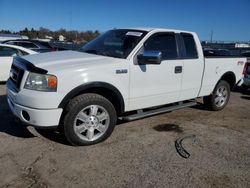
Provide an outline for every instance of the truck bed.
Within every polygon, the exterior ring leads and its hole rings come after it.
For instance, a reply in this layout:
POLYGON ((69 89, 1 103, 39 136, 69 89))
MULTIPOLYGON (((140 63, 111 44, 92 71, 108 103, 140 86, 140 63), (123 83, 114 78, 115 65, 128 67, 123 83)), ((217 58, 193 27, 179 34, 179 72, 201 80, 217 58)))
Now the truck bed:
POLYGON ((214 56, 204 57, 205 65, 202 84, 201 90, 199 94, 200 97, 209 95, 213 90, 217 82, 223 75, 228 74, 234 74, 235 76, 235 83, 237 83, 241 81, 243 68, 246 61, 246 58, 242 57, 228 56, 229 57, 221 56, 217 57, 214 56))

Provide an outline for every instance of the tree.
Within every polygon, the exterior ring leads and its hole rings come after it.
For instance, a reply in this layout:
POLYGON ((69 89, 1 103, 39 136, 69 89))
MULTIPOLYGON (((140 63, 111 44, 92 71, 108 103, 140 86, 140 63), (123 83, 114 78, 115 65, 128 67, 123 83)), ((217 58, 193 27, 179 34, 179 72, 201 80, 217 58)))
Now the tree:
POLYGON ((62 28, 56 31, 52 31, 47 28, 41 27, 37 30, 33 28, 30 29, 30 31, 27 27, 17 32, 12 32, 8 30, 1 30, 0 33, 14 34, 18 34, 27 36, 31 39, 41 38, 45 38, 46 34, 47 36, 51 36, 56 40, 58 40, 59 35, 63 35, 67 40, 73 42, 82 43, 92 40, 101 34, 100 33, 98 30, 92 31, 91 30, 85 31, 81 31, 81 32, 74 30, 67 31, 66 29, 62 28))

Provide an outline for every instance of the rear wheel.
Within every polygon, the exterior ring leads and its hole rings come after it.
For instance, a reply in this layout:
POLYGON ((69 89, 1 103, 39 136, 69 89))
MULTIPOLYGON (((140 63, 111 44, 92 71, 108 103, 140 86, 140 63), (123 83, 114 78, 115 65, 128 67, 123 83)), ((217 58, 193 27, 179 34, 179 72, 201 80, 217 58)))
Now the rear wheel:
POLYGON ((95 94, 84 94, 79 96, 78 96, 71 101, 68 105, 66 110, 67 112, 64 119, 64 132, 65 136, 69 142, 73 145, 88 145, 95 144, 104 140, 109 137, 113 130, 116 123, 116 112, 114 107, 110 101, 103 97, 99 95, 95 94))
POLYGON ((217 85, 214 90, 212 94, 209 96, 204 97, 204 105, 210 109, 214 111, 218 111, 223 109, 227 104, 229 100, 230 96, 230 86, 227 81, 221 80, 217 85))

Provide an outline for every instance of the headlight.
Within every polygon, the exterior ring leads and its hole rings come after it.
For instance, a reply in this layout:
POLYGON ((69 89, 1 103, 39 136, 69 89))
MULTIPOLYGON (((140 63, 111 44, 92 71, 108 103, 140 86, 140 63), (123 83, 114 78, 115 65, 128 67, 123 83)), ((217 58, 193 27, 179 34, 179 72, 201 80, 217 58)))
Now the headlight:
POLYGON ((24 87, 26 89, 41 91, 50 92, 56 92, 57 90, 57 77, 53 75, 41 74, 33 73, 29 73, 28 78, 26 80, 24 87))

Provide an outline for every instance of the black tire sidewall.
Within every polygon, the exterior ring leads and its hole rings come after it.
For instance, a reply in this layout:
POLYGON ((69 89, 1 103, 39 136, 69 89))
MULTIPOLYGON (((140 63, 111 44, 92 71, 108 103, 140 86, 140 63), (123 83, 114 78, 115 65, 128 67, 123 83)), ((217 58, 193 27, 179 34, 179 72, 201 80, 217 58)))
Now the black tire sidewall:
POLYGON ((87 97, 85 101, 85 99, 77 101, 77 104, 71 106, 69 110, 64 119, 64 132, 65 136, 69 142, 73 145, 90 145, 98 143, 104 140, 110 136, 113 131, 114 128, 116 123, 116 112, 112 104, 105 98, 99 95, 91 94, 85 94, 81 96, 83 97, 81 98, 87 97), (90 105, 98 105, 106 109, 109 115, 110 121, 110 123, 107 130, 106 131, 101 137, 96 140, 92 141, 86 141, 79 138, 74 131, 74 122, 75 118, 80 111, 90 105))

